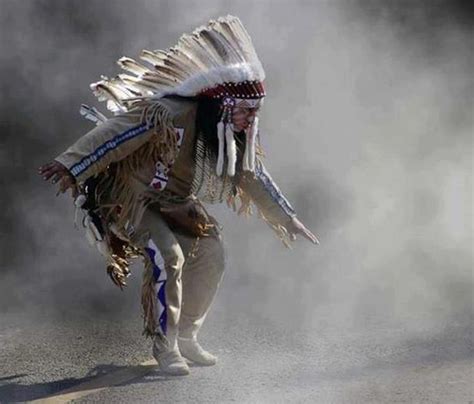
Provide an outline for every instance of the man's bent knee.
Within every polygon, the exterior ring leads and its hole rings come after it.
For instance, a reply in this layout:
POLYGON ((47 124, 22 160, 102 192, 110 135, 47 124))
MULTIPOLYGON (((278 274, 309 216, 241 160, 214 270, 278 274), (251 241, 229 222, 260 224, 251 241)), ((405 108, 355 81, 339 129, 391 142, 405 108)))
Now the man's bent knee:
POLYGON ((180 246, 177 244, 165 249, 159 251, 162 255, 167 272, 176 273, 176 276, 179 276, 184 265, 185 259, 184 254, 180 246))

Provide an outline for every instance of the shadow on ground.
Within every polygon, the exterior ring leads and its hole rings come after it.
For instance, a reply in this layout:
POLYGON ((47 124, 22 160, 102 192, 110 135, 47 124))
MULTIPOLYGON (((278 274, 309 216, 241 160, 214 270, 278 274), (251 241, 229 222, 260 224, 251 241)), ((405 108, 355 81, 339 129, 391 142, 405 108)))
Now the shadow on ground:
MULTIPOLYGON (((361 353, 369 361, 358 366, 349 366, 338 370, 313 368, 304 370, 298 370, 301 364, 295 364, 294 374, 304 378, 307 371, 313 385, 329 380, 350 381, 364 376, 371 377, 375 373, 408 367, 452 363, 473 358, 474 354, 472 326, 449 327, 438 335, 405 339, 396 344, 395 354, 385 355, 379 351, 380 343, 374 345, 374 352, 368 352, 361 349, 361 353)), ((176 377, 161 374, 155 363, 129 366, 124 365, 104 364, 99 365, 90 370, 83 378, 66 378, 59 380, 29 384, 25 384, 28 374, 16 374, 0 378, 0 402, 21 402, 44 398, 62 393, 68 393, 84 391, 112 386, 142 385, 176 379, 176 377)))
POLYGON ((149 377, 151 376, 153 382, 165 381, 173 378, 163 374, 153 366, 145 366, 141 365, 131 366, 121 366, 110 364, 103 364, 95 367, 87 373, 84 377, 78 378, 67 378, 43 383, 23 384, 12 380, 23 378, 29 375, 25 374, 12 375, 0 378, 0 402, 22 402, 40 399, 68 391, 68 393, 77 392, 90 388, 92 388, 84 383, 92 383, 95 390, 113 385, 118 386, 123 386, 141 382, 145 382, 144 377, 144 373, 149 377), (111 383, 110 379, 105 377, 101 379, 104 376, 115 374, 123 371, 132 375, 129 380, 117 383, 111 383), (134 379, 133 375, 135 372, 138 374, 134 379))

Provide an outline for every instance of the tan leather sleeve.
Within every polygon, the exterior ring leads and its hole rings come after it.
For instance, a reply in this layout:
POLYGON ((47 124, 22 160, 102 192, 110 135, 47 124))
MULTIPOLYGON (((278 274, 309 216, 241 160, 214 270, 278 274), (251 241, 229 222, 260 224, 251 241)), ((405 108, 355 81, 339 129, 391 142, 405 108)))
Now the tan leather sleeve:
POLYGON ((296 216, 296 212, 273 180, 261 161, 257 161, 255 173, 245 172, 239 184, 243 191, 249 195, 255 204, 263 214, 267 220, 273 224, 279 224, 285 226, 292 218, 296 216))
POLYGON ((153 136, 154 131, 145 124, 141 123, 141 109, 137 109, 113 117, 91 130, 80 138, 64 152, 54 159, 64 165, 74 176, 78 182, 82 182, 89 177, 103 171, 109 164, 120 160, 136 150, 153 136))

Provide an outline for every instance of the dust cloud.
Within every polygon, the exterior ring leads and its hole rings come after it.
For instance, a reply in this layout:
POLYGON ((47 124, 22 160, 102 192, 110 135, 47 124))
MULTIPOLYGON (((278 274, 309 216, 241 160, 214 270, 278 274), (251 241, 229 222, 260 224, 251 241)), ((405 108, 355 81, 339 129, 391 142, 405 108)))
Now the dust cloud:
POLYGON ((72 201, 67 197, 55 198, 53 187, 42 182, 35 168, 56 156, 91 126, 77 114, 81 102, 98 105, 87 87, 102 74, 109 76, 119 72, 113 61, 124 55, 135 57, 142 48, 161 49, 172 46, 180 35, 222 14, 238 15, 251 35, 265 69, 268 96, 260 118, 268 170, 296 209, 301 220, 319 236, 322 245, 316 247, 302 239, 288 252, 262 221, 238 218, 224 207, 211 208, 224 226, 229 258, 227 273, 214 305, 230 311, 238 310, 267 319, 276 326, 300 329, 400 327, 409 332, 456 322, 468 325, 472 319, 472 175, 473 83, 472 11, 461 2, 422 1, 418 3, 361 1, 133 1, 22 1, 0 0, 1 129, 0 158, 2 180, 0 310, 34 316, 38 312, 59 316, 138 315, 140 265, 135 265, 130 287, 122 294, 107 280, 102 259, 88 246, 80 230, 74 230, 72 201))

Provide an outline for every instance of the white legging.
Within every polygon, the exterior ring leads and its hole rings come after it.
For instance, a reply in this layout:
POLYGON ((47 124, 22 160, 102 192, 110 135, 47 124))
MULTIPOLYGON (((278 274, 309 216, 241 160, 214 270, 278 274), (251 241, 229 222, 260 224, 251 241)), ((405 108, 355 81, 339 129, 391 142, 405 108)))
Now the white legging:
POLYGON ((172 347, 176 346, 178 336, 186 338, 192 338, 196 336, 204 321, 222 278, 225 266, 225 254, 221 234, 199 238, 197 242, 195 237, 186 236, 172 231, 162 217, 156 205, 151 205, 146 209, 136 233, 149 234, 142 241, 151 260, 153 260, 155 288, 155 320, 160 332, 164 334, 172 347))

